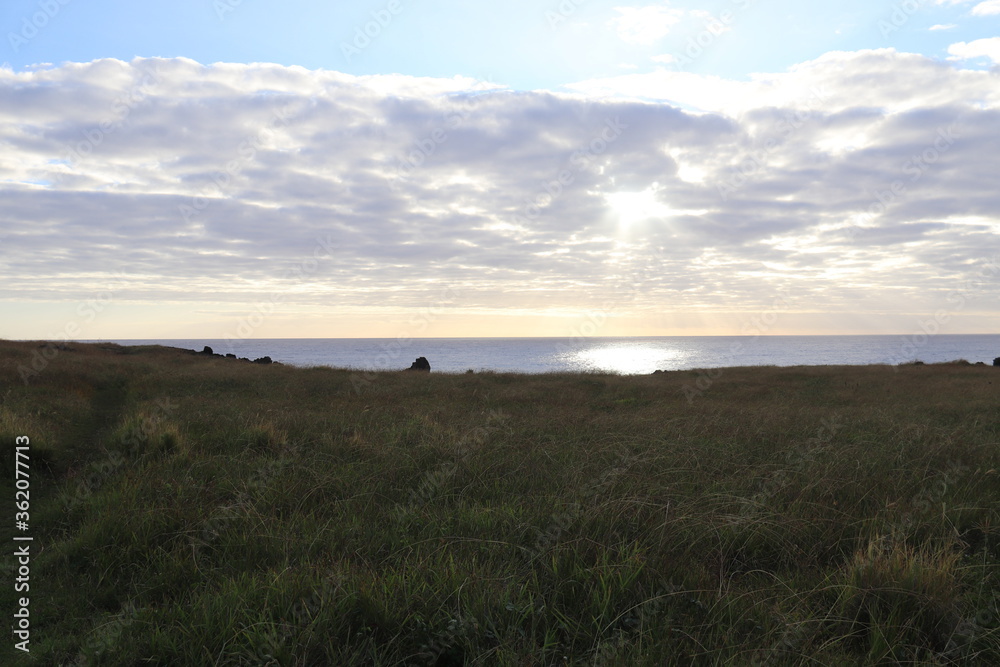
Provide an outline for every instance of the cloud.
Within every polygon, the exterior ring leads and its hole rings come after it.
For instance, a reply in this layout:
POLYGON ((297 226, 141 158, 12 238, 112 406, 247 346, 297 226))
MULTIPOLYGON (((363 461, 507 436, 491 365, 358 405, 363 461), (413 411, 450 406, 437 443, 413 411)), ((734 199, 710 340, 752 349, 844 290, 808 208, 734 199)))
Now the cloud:
MULTIPOLYGON (((971 9, 971 14, 975 16, 987 16, 1000 14, 1000 0, 981 0, 971 9)), ((969 4, 977 0, 934 0, 934 5, 947 5, 949 6, 969 4)))
POLYGON ((1000 37, 994 37, 992 38, 981 39, 970 42, 961 42, 950 45, 948 49, 949 54, 955 59, 960 60, 971 60, 981 58, 988 58, 994 63, 1000 63, 1000 37))
MULTIPOLYGON (((996 73, 963 69, 915 55, 886 50, 830 53, 782 72, 735 81, 662 70, 578 83, 568 93, 512 91, 463 79, 361 76, 274 65, 201 64, 185 59, 102 60, 21 72, 0 68, 0 230, 0 277, 8 299, 33 302, 89 299, 114 277, 123 303, 214 311, 277 298, 282 308, 315 313, 381 313, 425 306, 446 286, 456 292, 455 308, 467 313, 582 311, 617 304, 630 314, 767 310, 779 290, 793 295, 803 307, 856 313, 876 303, 893 312, 931 312, 997 251, 1000 197, 991 178, 1000 170, 1000 95, 996 73)), ((998 303, 995 282, 982 303, 998 303)))
POLYGON ((930 27, 928 31, 945 31, 952 30, 958 27, 957 24, 937 24, 930 27))
POLYGON ((829 52, 815 60, 792 66, 787 72, 754 74, 749 81, 738 81, 663 68, 647 73, 588 80, 572 84, 568 88, 587 95, 659 100, 719 113, 742 113, 754 108, 813 105, 831 111, 862 107, 876 107, 895 112, 961 101, 954 90, 942 90, 940 86, 956 86, 973 100, 992 106, 1000 104, 1000 91, 993 88, 991 74, 967 70, 959 70, 917 54, 898 53, 893 48, 852 52, 829 52))
POLYGON ((983 16, 1000 15, 1000 0, 985 0, 977 5, 971 10, 971 14, 975 16, 983 16))
POLYGON ((613 27, 621 39, 629 43, 646 45, 654 43, 669 34, 672 28, 682 20, 685 14, 685 10, 670 8, 666 3, 662 5, 650 5, 638 7, 615 7, 618 16, 608 22, 613 27))

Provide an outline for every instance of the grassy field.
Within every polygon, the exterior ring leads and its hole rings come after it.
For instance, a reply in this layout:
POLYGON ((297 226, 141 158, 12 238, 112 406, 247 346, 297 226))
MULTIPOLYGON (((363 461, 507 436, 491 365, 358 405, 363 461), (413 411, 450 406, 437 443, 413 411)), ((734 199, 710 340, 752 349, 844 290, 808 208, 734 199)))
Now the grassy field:
MULTIPOLYGON (((959 364, 852 367, 741 368, 644 376, 379 373, 364 378, 347 370, 258 365, 170 349, 71 344, 66 350, 0 340, 0 438, 8 471, 2 488, 13 538, 15 437, 30 437, 30 658, 6 642, 0 656, 4 665, 679 665, 1000 664, 1000 368, 959 364)), ((4 614, 15 613, 13 541, 5 550, 4 614)))

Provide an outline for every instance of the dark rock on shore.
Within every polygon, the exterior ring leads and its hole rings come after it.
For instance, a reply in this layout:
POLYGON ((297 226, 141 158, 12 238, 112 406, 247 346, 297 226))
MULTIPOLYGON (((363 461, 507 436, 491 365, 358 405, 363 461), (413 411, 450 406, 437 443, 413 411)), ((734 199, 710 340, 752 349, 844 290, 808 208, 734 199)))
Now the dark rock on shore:
POLYGON ((193 354, 197 354, 241 361, 267 365, 270 364, 278 364, 278 362, 274 362, 269 356, 266 356, 251 360, 245 357, 237 357, 237 355, 233 353, 221 354, 214 353, 213 349, 209 346, 205 346, 201 352, 192 351, 193 354))
POLYGON ((428 372, 432 369, 428 361, 425 357, 418 357, 408 370, 413 371, 423 371, 428 372))

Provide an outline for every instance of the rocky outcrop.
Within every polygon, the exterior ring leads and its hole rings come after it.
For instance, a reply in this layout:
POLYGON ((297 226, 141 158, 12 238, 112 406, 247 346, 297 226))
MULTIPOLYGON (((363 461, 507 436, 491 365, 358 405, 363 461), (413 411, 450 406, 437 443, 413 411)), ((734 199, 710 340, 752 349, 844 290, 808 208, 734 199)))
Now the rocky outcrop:
MULTIPOLYGON (((222 359, 233 360, 237 360, 245 362, 251 362, 251 360, 245 357, 237 357, 237 355, 233 353, 228 353, 224 355, 219 353, 214 353, 213 349, 209 346, 205 346, 201 352, 192 351, 192 354, 196 354, 215 357, 222 359)), ((252 360, 252 363, 263 364, 263 365, 274 364, 278 365, 280 363, 273 361, 269 355, 252 360)))
POLYGON ((418 357, 413 363, 409 369, 406 370, 413 371, 419 371, 428 372, 432 369, 428 361, 425 357, 418 357))

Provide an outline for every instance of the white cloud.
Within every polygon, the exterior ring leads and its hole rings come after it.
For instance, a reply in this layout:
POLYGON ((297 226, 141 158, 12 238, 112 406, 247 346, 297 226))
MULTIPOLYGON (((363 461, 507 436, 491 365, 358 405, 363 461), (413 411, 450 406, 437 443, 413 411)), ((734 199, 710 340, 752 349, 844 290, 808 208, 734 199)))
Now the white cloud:
MULTIPOLYGON (((886 50, 829 54, 786 71, 741 81, 662 71, 580 83, 572 94, 512 92, 457 78, 364 77, 272 65, 203 65, 184 59, 101 61, 20 72, 0 68, 0 231, 0 279, 7 300, 85 300, 101 290, 109 274, 125 275, 119 298, 151 309, 165 301, 193 312, 220 303, 247 304, 280 295, 280 307, 306 313, 364 313, 426 305, 444 286, 456 290, 459 310, 586 309, 621 300, 621 285, 641 285, 628 295, 628 312, 766 309, 781 288, 816 308, 863 311, 872 296, 891 293, 897 308, 934 312, 976 264, 999 248, 1000 197, 991 178, 1000 170, 998 75, 886 50), (646 193, 629 226, 608 206, 622 193, 646 193), (700 111, 627 97, 669 98, 700 111)), ((1000 289, 993 283, 980 303, 1000 303, 1000 289)))
POLYGON ((947 31, 952 30, 958 27, 957 24, 936 24, 929 28, 929 31, 947 31))
MULTIPOLYGON (((857 107, 876 107, 896 112, 962 101, 977 101, 988 106, 1000 106, 1000 90, 989 73, 967 70, 955 70, 950 66, 916 54, 898 53, 893 48, 853 52, 830 52, 815 60, 792 66, 787 72, 755 74, 747 81, 738 81, 662 68, 650 73, 632 74, 584 81, 568 86, 573 90, 590 95, 662 100, 706 111, 735 114, 762 107, 805 107, 836 111, 857 107), (947 89, 958 85, 958 90, 947 89)), ((974 42, 977 53, 984 45, 974 42)))
POLYGON ((609 22, 615 29, 619 37, 623 40, 630 43, 647 45, 653 43, 669 34, 670 30, 681 21, 685 14, 684 10, 671 8, 665 4, 636 7, 616 7, 615 11, 620 14, 609 22))
MULTIPOLYGON (((981 0, 971 9, 971 14, 975 16, 984 16, 1000 14, 1000 0, 981 0)), ((934 0, 934 5, 947 5, 949 6, 969 4, 973 2, 977 2, 977 0, 934 0)))
POLYGON ((950 45, 948 49, 949 54, 956 60, 971 60, 979 58, 988 58, 994 63, 1000 63, 1000 37, 994 37, 967 42, 960 42, 950 45))
POLYGON ((983 16, 1000 15, 1000 0, 985 0, 973 8, 971 12, 973 16, 983 16))

